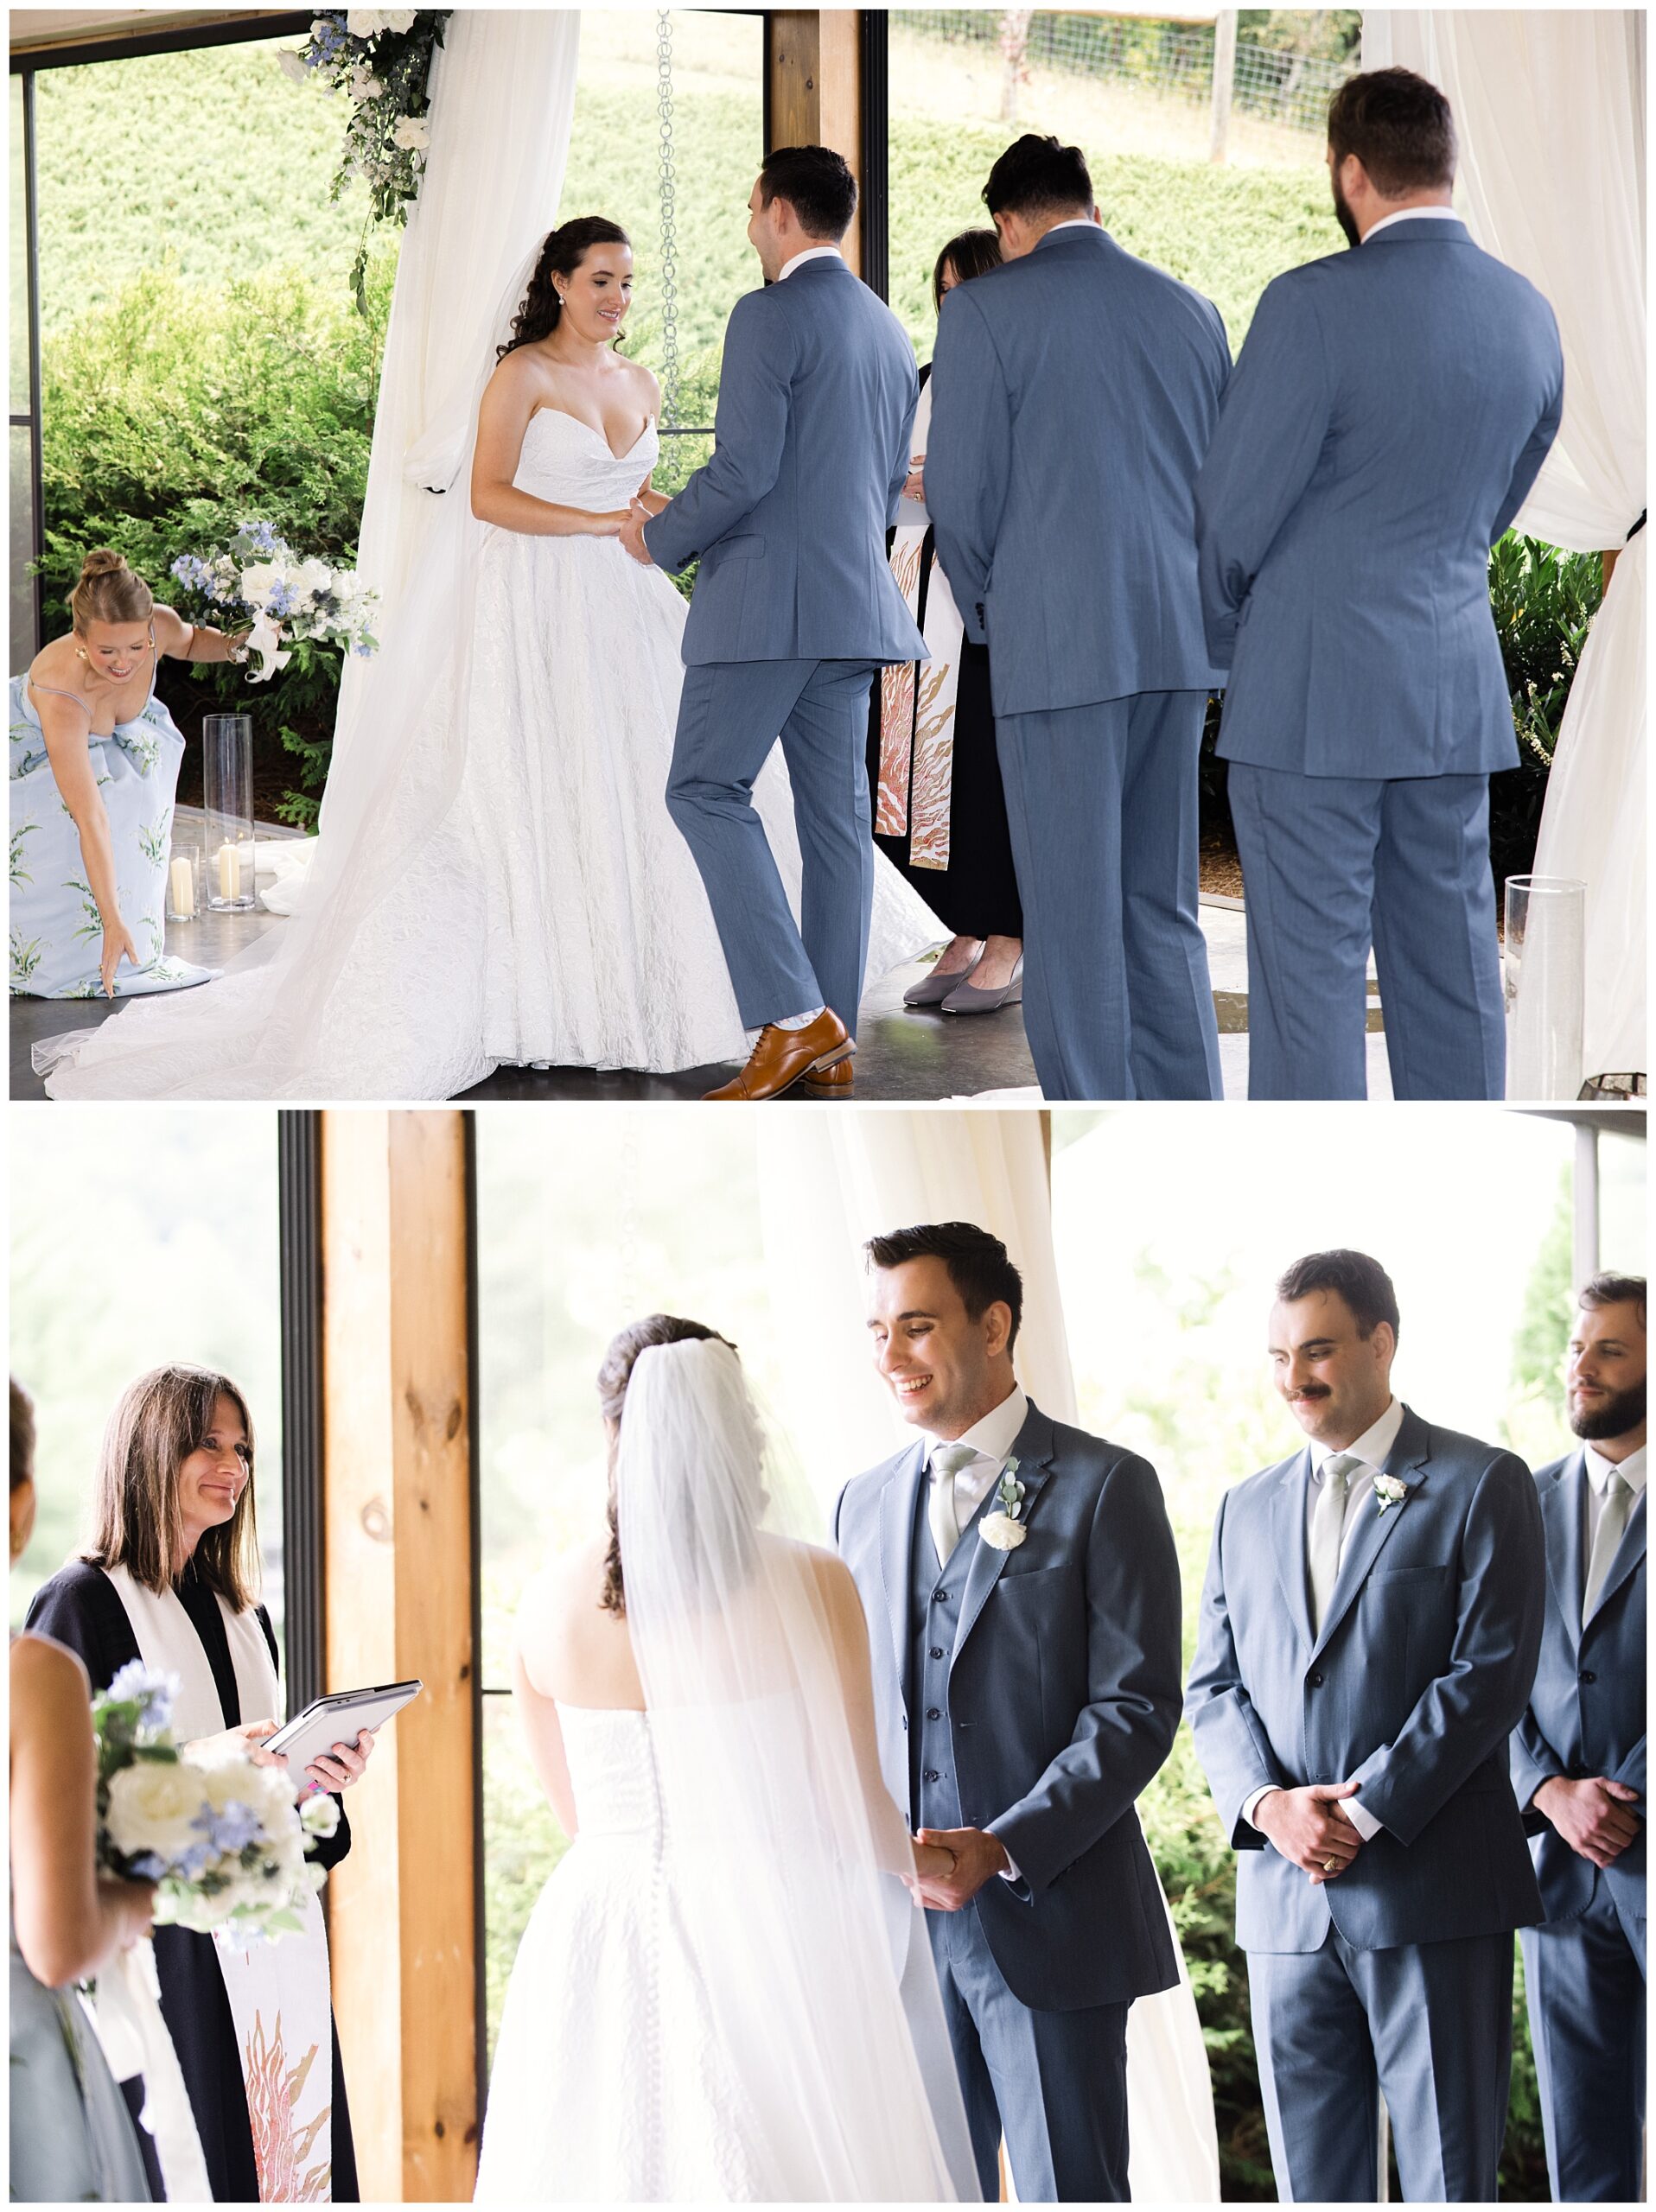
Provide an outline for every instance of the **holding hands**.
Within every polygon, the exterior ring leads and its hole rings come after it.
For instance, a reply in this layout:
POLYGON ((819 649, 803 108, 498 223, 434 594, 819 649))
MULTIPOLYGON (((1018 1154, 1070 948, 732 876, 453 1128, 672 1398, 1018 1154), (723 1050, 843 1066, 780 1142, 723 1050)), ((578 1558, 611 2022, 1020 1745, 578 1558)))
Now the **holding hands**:
POLYGON ((1252 1821, 1282 1854, 1307 1873, 1314 1885, 1320 1885, 1347 1870, 1356 1856, 1363 1840, 1337 1801, 1355 1794, 1357 1785, 1350 1782, 1270 1790, 1253 1808, 1252 1821))
POLYGON ((1532 1802, 1536 1810, 1541 1812, 1573 1852, 1601 1869, 1608 1868, 1637 1837, 1642 1817, 1631 1809, 1639 1802, 1640 1793, 1625 1783, 1602 1777, 1573 1780, 1555 1775, 1536 1789, 1532 1802))
POLYGON ((915 1878, 909 1886, 917 1902, 930 1910, 958 1911, 989 1881, 1008 1869, 1010 1863, 1004 1848, 996 1836, 975 1828, 940 1831, 921 1827, 914 1847, 915 1878))

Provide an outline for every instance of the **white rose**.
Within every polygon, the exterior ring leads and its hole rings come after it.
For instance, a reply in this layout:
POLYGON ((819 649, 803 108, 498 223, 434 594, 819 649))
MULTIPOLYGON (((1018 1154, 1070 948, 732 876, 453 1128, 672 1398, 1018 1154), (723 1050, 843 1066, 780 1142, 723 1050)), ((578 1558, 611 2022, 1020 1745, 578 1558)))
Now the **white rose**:
POLYGON ((423 151, 429 148, 430 139, 429 125, 426 118, 404 115, 398 118, 393 131, 394 143, 399 147, 408 150, 423 151))
POLYGON ((1027 1537, 1027 1528, 1003 1512, 997 1512, 985 1516, 979 1525, 979 1533, 983 1540, 995 1549, 1010 1552, 1022 1544, 1027 1537))
POLYGON ((277 55, 278 65, 283 74, 296 84, 304 85, 310 81, 311 73, 300 54, 292 51, 283 51, 277 55))
POLYGON ((347 90, 351 98, 360 103, 381 98, 385 89, 383 83, 366 63, 359 63, 353 71, 347 85, 347 90))
POLYGON ((383 18, 385 28, 397 34, 405 34, 413 28, 417 11, 410 10, 383 11, 383 18))
POLYGON ((327 563, 314 556, 305 560, 294 573, 294 579, 306 593, 314 597, 328 590, 332 581, 332 573, 327 563))
POLYGON ((251 606, 262 607, 267 602, 277 580, 276 567, 271 562, 251 564, 241 572, 241 590, 243 597, 251 606))
POLYGON ((203 1808, 204 1795, 201 1775, 186 1763, 142 1761, 118 1771, 110 1783, 108 1829, 117 1849, 127 1856, 152 1851, 170 1866, 201 1839, 191 1826, 203 1808))
POLYGON ((362 10, 347 11, 346 21, 347 29, 352 37, 372 38, 386 26, 386 17, 381 11, 362 10))
POLYGON ((309 1836, 323 1839, 331 1838, 337 1831, 341 1809, 333 1796, 319 1792, 305 1799, 300 1806, 300 1819, 304 1831, 309 1836))

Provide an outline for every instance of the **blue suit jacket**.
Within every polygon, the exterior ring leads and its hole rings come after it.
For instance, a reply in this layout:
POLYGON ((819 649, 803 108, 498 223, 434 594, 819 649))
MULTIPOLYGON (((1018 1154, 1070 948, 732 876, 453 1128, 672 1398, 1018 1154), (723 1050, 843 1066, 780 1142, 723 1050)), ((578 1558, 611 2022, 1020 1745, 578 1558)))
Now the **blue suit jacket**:
POLYGON ((1227 1491, 1216 1522, 1186 1709, 1221 1819, 1243 1857, 1238 1873, 1238 1941, 1245 1949, 1304 1953, 1320 1948, 1332 1921, 1356 1948, 1375 1949, 1506 1930, 1541 1918, 1538 1895, 1507 1770, 1507 1739, 1529 1694, 1539 1648, 1545 1573, 1540 1519, 1530 1473, 1511 1452, 1428 1424, 1409 1410, 1384 1471, 1410 1485, 1404 1500, 1381 1513, 1372 1496, 1360 1510, 1320 1634, 1312 1634, 1308 1592, 1306 1504, 1311 1471, 1308 1448, 1227 1491), (1352 1780, 1381 1827, 1344 1874, 1318 1888, 1242 1817, 1241 1806, 1257 1788, 1352 1780))
POLYGON ((1602 1776, 1646 1792, 1646 1507, 1640 1492, 1590 1619, 1583 1626, 1584 1460, 1578 1451, 1538 1471, 1535 1478, 1545 1535, 1548 1588, 1539 1665, 1529 1703, 1512 1740, 1512 1772, 1518 1802, 1524 1809, 1547 1921, 1579 1916, 1603 1882, 1622 1910, 1644 1916, 1646 1909, 1646 1838, 1643 1831, 1603 1872, 1570 1849, 1529 1802, 1536 1789, 1548 1777, 1602 1776))
POLYGON ((1396 224, 1360 247, 1296 268, 1271 282, 1258 307, 1194 489, 1201 590, 1211 651, 1231 669, 1219 744, 1221 756, 1277 771, 1366 779, 1481 773, 1517 763, 1510 697, 1488 598, 1487 556, 1525 498, 1559 425, 1563 360, 1551 308, 1525 279, 1475 246, 1458 219, 1420 218, 1396 224))
POLYGON ((1213 429, 1231 361, 1221 317, 1207 299, 1089 226, 1049 232, 1030 253, 952 289, 944 300, 935 346, 925 482, 940 560, 971 637, 990 644, 994 709, 998 715, 1063 709, 1146 691, 1207 689, 1223 679, 1203 639, 1194 540, 1193 481, 1213 429))
MULTIPOLYGON (((949 1715, 963 1821, 1000 1836, 1022 1878, 992 1878, 969 1905, 1012 1993, 1034 2009, 1063 2011, 1123 2001, 1175 1985, 1178 1971, 1158 1884, 1134 1808, 1137 1798, 1167 1758, 1178 1723, 1181 1591, 1175 1548, 1154 1470, 1131 1452, 1050 1420, 1032 1405, 1014 1448, 1023 1484, 1026 1541, 1012 1552, 997 1551, 967 1530, 961 1542, 971 1551, 950 1672, 949 1715)), ((908 1704, 910 1556, 926 1465, 923 1440, 848 1484, 836 1509, 835 1539, 858 1585, 869 1628, 882 1772, 897 1803, 909 1805, 908 1704)))
POLYGON ((682 650, 686 665, 761 660, 841 658, 892 663, 927 658, 927 650, 887 566, 886 538, 908 469, 918 383, 912 346, 891 311, 837 257, 806 263, 787 276, 737 301, 725 334, 713 456, 644 530, 646 546, 656 563, 673 572, 700 558, 682 650))

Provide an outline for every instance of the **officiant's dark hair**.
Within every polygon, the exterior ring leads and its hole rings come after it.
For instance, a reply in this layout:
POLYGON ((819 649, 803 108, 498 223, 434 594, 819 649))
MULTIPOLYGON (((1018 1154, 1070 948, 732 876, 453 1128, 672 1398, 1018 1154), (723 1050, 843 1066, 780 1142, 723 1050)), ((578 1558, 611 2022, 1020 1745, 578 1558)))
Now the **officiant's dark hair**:
POLYGON ((998 235, 993 229, 971 228, 959 233, 946 243, 938 255, 933 270, 932 285, 935 309, 940 314, 943 297, 943 279, 946 270, 952 266, 958 284, 966 283, 1000 265, 1003 258, 998 235))
POLYGON ((631 246, 630 239, 621 226, 600 216, 585 216, 571 219, 548 234, 544 243, 527 290, 512 324, 512 337, 497 348, 497 359, 519 346, 546 337, 556 328, 562 311, 553 275, 572 276, 592 247, 607 243, 631 246))
POLYGON ((609 1536, 600 1608, 622 1617, 626 1610, 615 1477, 616 1452, 627 1390, 638 1357, 647 1349, 687 1341, 716 1341, 726 1344, 734 1353, 737 1348, 717 1331, 698 1322, 657 1313, 628 1325, 615 1335, 607 1350, 597 1376, 601 1412, 611 1426, 608 1521, 609 1536))
POLYGON ((839 240, 849 227, 857 205, 857 185, 844 156, 833 149, 818 145, 776 148, 767 157, 758 175, 761 206, 767 207, 779 196, 791 203, 802 229, 810 236, 839 240))
POLYGON ((992 167, 981 195, 991 215, 1002 213, 1030 216, 1081 208, 1090 215, 1096 201, 1086 157, 1078 147, 1061 145, 1056 137, 1025 134, 1003 152, 992 167))
POLYGON ((1014 1350, 1022 1320, 1022 1279, 1002 1241, 977 1225, 964 1221, 912 1226, 871 1237, 863 1248, 870 1267, 888 1270, 921 1256, 941 1259, 971 1319, 978 1320, 993 1302, 1005 1303, 1011 1315, 1007 1351, 1014 1350))
POLYGON ((1356 156, 1379 194, 1397 198, 1408 191, 1453 186, 1458 151, 1452 109, 1443 92, 1426 79, 1404 67, 1389 67, 1353 76, 1339 86, 1329 101, 1328 131, 1336 168, 1347 155, 1356 156))
POLYGON ((124 1566, 139 1585, 160 1594, 172 1587, 188 1563, 178 1491, 179 1468, 211 1432, 220 1396, 228 1397, 236 1407, 245 1432, 247 1478, 230 1521, 201 1534, 193 1555, 198 1577, 238 1613, 256 1601, 260 1581, 255 1515, 253 1424, 245 1396, 235 1382, 220 1372, 173 1363, 149 1372, 124 1390, 105 1427, 95 1480, 92 1539, 81 1555, 99 1567, 124 1566))
POLYGON ((1275 1287, 1277 1299, 1290 1303, 1322 1289, 1334 1292, 1342 1299, 1355 1319, 1360 1338, 1368 1339, 1379 1322, 1388 1323, 1396 1339, 1401 1322, 1394 1286, 1384 1268, 1372 1257, 1353 1249, 1339 1248, 1300 1258, 1285 1271, 1275 1287))

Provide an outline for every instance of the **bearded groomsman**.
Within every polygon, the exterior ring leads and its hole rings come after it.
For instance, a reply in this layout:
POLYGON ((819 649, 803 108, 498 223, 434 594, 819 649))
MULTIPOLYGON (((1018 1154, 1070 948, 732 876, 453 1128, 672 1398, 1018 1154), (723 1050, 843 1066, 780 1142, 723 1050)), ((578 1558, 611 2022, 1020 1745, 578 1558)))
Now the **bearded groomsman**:
POLYGON ((1268 1338, 1277 1387, 1308 1437, 1308 1447, 1230 1490, 1218 1514, 1186 1707, 1220 1814, 1239 1852, 1237 1940, 1246 1951, 1254 2033, 1277 2186, 1283 2202, 1376 2200, 1379 2084, 1390 2113, 1404 2196, 1410 2201, 1493 2202, 1508 2095, 1514 1929, 1541 1918, 1539 1898, 1507 1770, 1507 1744, 1534 1679, 1546 1579, 1539 1512, 1530 1473, 1509 1452, 1428 1423, 1391 1393, 1399 1313, 1386 1272, 1365 1254, 1335 1249, 1299 1260, 1280 1280, 1268 1338))
POLYGON ((1549 1586, 1539 1672, 1512 1746, 1513 1780, 1531 1833, 1545 1920, 1523 1933, 1525 1984, 1553 2197, 1557 2202, 1629 2202, 1640 2196, 1646 2082, 1646 1281, 1601 1274, 1583 1288, 1565 1369, 1568 1419, 1583 1447, 1536 1473, 1545 1540, 1549 1586))
POLYGON ((1194 489, 1201 578, 1209 649, 1230 671, 1219 742, 1245 882, 1251 1098, 1362 1098, 1366 1090, 1366 961, 1374 948, 1393 1090, 1399 1098, 1499 1098, 1504 1091, 1503 1016, 1488 836, 1488 775, 1518 764, 1510 697, 1488 595, 1487 557, 1525 498, 1557 429, 1564 393, 1561 348, 1551 307, 1525 280, 1476 247, 1450 206, 1457 151, 1452 115, 1441 92, 1406 70, 1387 69, 1348 79, 1330 103, 1328 152, 1336 214, 1353 249, 1279 276, 1262 296, 1194 489))
POLYGON ((1002 2136, 1020 2201, 1121 2202, 1129 2197, 1125 2035, 1132 2000, 1175 1986, 1179 1974, 1164 1903, 1134 1807, 1172 1748, 1179 1707, 1180 1587, 1176 1551, 1154 1470, 1134 1453, 1053 1421, 1028 1399, 1013 1370, 1022 1285, 1002 1242, 972 1224, 950 1223, 901 1230, 869 1241, 869 1339, 876 1363, 916 1441, 847 1484, 836 1510, 835 1539, 857 1581, 867 1615, 882 1770, 922 1841, 950 1853, 950 1872, 918 1883, 984 2196, 996 2201, 1002 2136))

